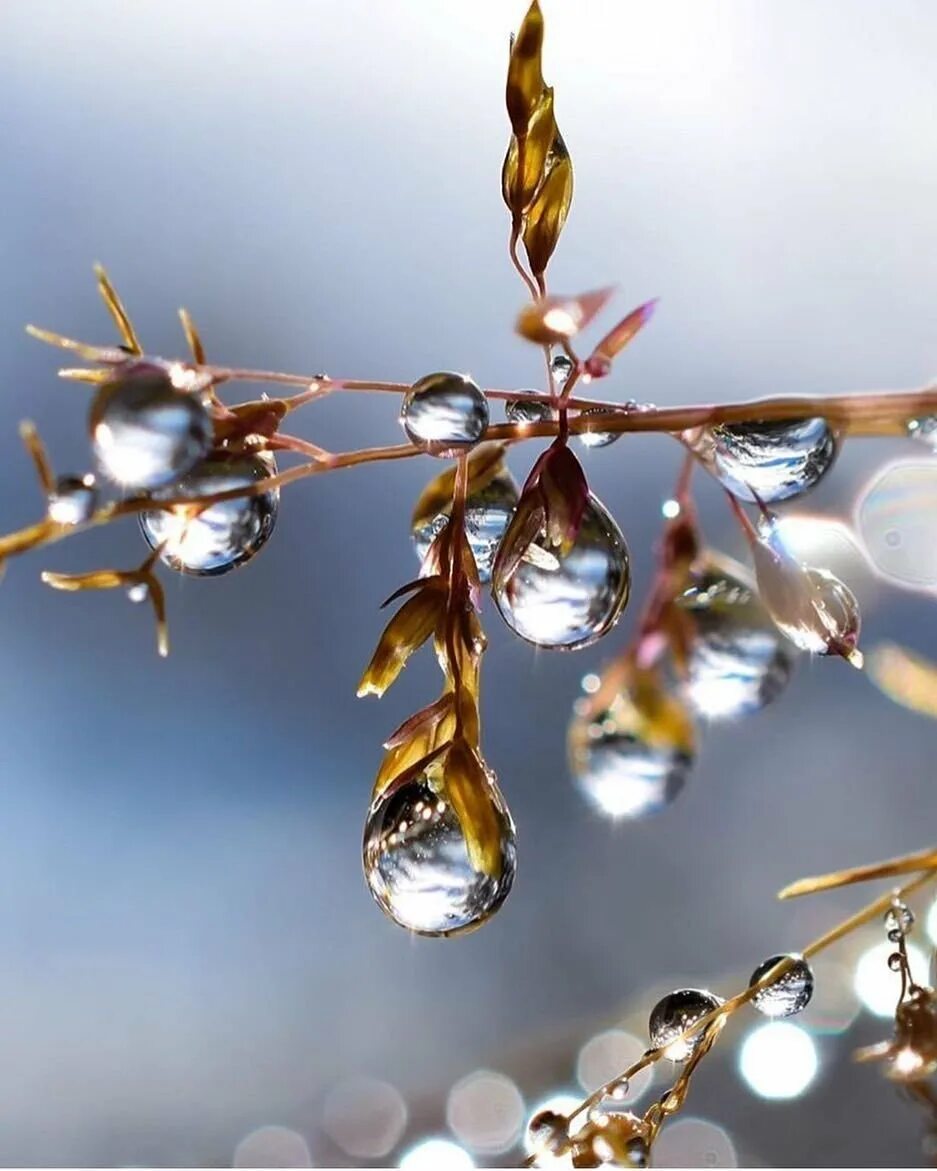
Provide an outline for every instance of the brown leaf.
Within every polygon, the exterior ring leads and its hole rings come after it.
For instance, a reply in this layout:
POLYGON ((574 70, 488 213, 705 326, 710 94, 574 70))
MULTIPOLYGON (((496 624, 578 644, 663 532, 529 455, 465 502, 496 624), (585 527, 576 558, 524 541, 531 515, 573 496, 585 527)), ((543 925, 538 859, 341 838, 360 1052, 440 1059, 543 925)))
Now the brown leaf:
MULTIPOLYGON (((411 522, 413 527, 424 525, 442 513, 451 511, 456 475, 454 467, 445 471, 429 482, 421 493, 414 507, 411 522)), ((485 488, 503 469, 506 444, 499 442, 480 443, 468 456, 468 472, 467 495, 485 488)))
POLYGON ((520 139, 526 135, 531 118, 544 90, 541 61, 544 26, 542 14, 537 0, 532 1, 511 48, 506 85, 506 105, 515 135, 520 139))
POLYGON ((447 691, 437 700, 415 713, 402 723, 384 742, 385 749, 394 748, 413 738, 416 734, 430 731, 448 714, 452 711, 454 704, 454 696, 451 691, 447 691))
POLYGON ((370 694, 381 696, 400 674, 411 654, 431 636, 445 607, 446 595, 437 588, 423 588, 406 601, 386 626, 372 657, 362 676, 356 693, 360 697, 370 694))
POLYGON ((440 735, 418 736, 388 751, 385 755, 375 780, 372 795, 372 800, 392 785, 402 784, 434 764, 448 751, 451 741, 440 735))
POLYGON ((548 453, 549 457, 543 464, 540 479, 540 487, 545 506, 547 535, 552 544, 567 549, 574 543, 578 535, 589 496, 588 484, 580 462, 571 450, 564 444, 554 444, 548 453))
POLYGON ((515 327, 517 333, 526 339, 541 345, 558 344, 570 339, 589 324, 605 305, 614 291, 612 286, 568 298, 557 296, 543 297, 525 306, 518 316, 515 327))
POLYGON ((558 135, 553 108, 553 87, 546 87, 531 117, 523 151, 523 175, 520 171, 520 153, 517 136, 512 135, 502 169, 502 196, 509 210, 521 216, 533 200, 547 172, 548 157, 558 135))
POLYGON ((651 319, 657 304, 656 298, 637 308, 623 318, 597 345, 584 365, 590 376, 594 378, 601 377, 608 373, 613 359, 637 334, 651 319))
POLYGON ((125 348, 132 355, 139 356, 144 353, 128 314, 102 265, 95 263, 94 270, 101 296, 118 330, 125 348))
POLYGON ((443 768, 443 793, 452 806, 463 832, 470 862, 475 870, 495 878, 500 876, 503 862, 501 848, 501 825, 496 804, 497 791, 493 777, 477 753, 462 738, 450 746, 443 768))
POLYGON ((534 485, 523 492, 511 521, 499 545, 492 568, 492 581, 498 583, 505 583, 513 576, 531 545, 542 532, 545 522, 545 512, 539 486, 534 485))
POLYGON ((542 277, 557 244, 568 214, 573 194, 573 171, 571 161, 560 139, 561 150, 551 166, 537 196, 528 211, 523 232, 523 240, 532 272, 537 277, 542 277))

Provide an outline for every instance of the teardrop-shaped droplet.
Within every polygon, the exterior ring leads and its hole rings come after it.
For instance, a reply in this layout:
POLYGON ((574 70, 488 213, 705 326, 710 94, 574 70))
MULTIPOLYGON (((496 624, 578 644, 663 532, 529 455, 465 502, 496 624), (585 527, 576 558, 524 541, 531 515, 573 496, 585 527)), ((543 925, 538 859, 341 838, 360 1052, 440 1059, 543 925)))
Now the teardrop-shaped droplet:
POLYGON ((603 710, 593 711, 587 699, 571 721, 568 740, 570 767, 577 787, 600 813, 614 819, 639 819, 660 812, 671 804, 682 791, 693 765, 692 747, 687 741, 651 744, 641 735, 640 723, 627 696, 620 693, 603 710))
POLYGON ((754 582, 744 568, 727 559, 709 556, 693 568, 693 585, 677 599, 677 604, 691 617, 693 634, 682 689, 683 695, 696 713, 710 719, 735 718, 753 713, 774 700, 784 688, 793 670, 794 652, 788 641, 782 636, 758 597, 754 582))
POLYGON ((764 1015, 774 1019, 784 1018, 801 1012, 811 1000, 814 987, 814 977, 810 965, 801 956, 791 957, 775 955, 762 962, 755 970, 750 978, 749 985, 754 985, 782 960, 792 958, 794 962, 784 973, 754 995, 752 1005, 764 1015))
POLYGON ((505 401, 505 415, 509 422, 517 424, 533 424, 549 420, 553 415, 553 410, 549 402, 521 396, 517 398, 505 401))
MULTIPOLYGON (((485 584, 490 580, 492 564, 499 544, 515 511, 518 498, 517 484, 509 471, 505 469, 480 488, 470 493, 466 500, 465 511, 465 530, 476 564, 480 581, 485 584)), ((448 522, 451 511, 450 507, 411 529, 414 546, 418 559, 423 560, 433 540, 448 522)))
POLYGON ((906 428, 908 436, 928 447, 932 450, 937 450, 937 415, 915 417, 907 421, 906 428))
POLYGON ((58 524, 73 526, 87 523, 93 514, 97 505, 98 495, 94 476, 89 474, 82 477, 68 475, 59 477, 48 499, 47 510, 49 519, 58 524))
MULTIPOLYGON (((279 487, 270 490, 216 502, 196 512, 183 506, 142 512, 140 520, 143 535, 152 549, 161 546, 160 560, 178 572, 198 576, 217 576, 239 567, 255 556, 272 534, 278 513, 279 487)), ((259 454, 232 455, 217 451, 201 463, 176 485, 153 494, 153 498, 200 497, 252 486, 269 478, 276 468, 271 459, 259 454)))
POLYGON ((813 488, 833 465, 838 447, 835 435, 824 417, 720 425, 713 427, 704 441, 704 460, 709 463, 720 482, 738 499, 753 502, 757 499, 766 504, 796 497, 813 488))
POLYGON ((94 452, 99 465, 110 480, 126 488, 143 491, 173 483, 193 468, 207 453, 211 445, 213 429, 210 414, 199 396, 176 389, 167 370, 145 363, 138 363, 100 387, 92 405, 89 422, 94 452))
POLYGON ((724 1003, 721 998, 705 990, 697 989, 678 989, 664 996, 652 1009, 649 1019, 649 1035, 652 1046, 664 1050, 664 1055, 674 1062, 684 1062, 695 1050, 705 1032, 705 1028, 687 1038, 682 1037, 683 1032, 724 1003))
POLYGON ((548 546, 544 532, 535 541, 514 573, 505 581, 495 582, 494 597, 502 618, 516 634, 537 646, 570 650, 587 646, 605 634, 617 621, 627 601, 630 589, 630 566, 628 550, 620 529, 602 503, 590 492, 578 536, 569 550, 548 546))
POLYGON ((415 382, 406 394, 401 407, 400 420, 411 442, 437 457, 448 458, 470 449, 483 438, 489 422, 489 408, 486 396, 471 379, 458 373, 439 372, 427 375, 415 382))
MULTIPOLYGON (((591 449, 604 447, 610 445, 621 438, 622 432, 613 432, 596 429, 588 429, 578 433, 577 438, 584 447, 591 449)), ((581 412, 578 417, 583 420, 589 416, 608 414, 608 409, 601 407, 592 407, 581 412)))
POLYGON ((511 816, 495 783, 488 792, 499 826, 500 872, 494 875, 475 869, 462 828, 451 804, 425 773, 387 788, 374 799, 366 821, 363 854, 365 875, 372 894, 385 913, 402 927, 427 936, 451 936, 478 926, 500 908, 512 887, 516 867, 515 832, 511 816))
POLYGON ((564 353, 558 353, 553 358, 550 365, 550 372, 556 389, 561 390, 572 372, 573 366, 572 360, 564 353))

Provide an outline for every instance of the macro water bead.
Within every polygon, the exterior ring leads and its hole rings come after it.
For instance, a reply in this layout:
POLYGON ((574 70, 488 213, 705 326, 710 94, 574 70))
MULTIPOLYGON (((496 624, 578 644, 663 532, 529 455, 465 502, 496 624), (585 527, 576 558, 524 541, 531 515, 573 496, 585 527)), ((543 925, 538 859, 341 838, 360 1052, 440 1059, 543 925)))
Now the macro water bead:
MULTIPOLYGON (((466 535, 474 557, 480 581, 485 584, 490 580, 492 564, 499 544, 513 515, 518 499, 518 488, 513 476, 506 468, 501 468, 491 480, 471 492, 466 499, 464 521, 466 535)), ((432 541, 450 520, 451 501, 448 506, 429 519, 422 519, 411 527, 415 551, 420 560, 424 559, 432 541)))
POLYGON ((470 449, 483 438, 489 422, 489 408, 487 399, 475 382, 460 373, 439 372, 427 375, 415 382, 407 392, 402 403, 400 419, 411 442, 431 454, 443 458, 452 457, 470 449))
POLYGON ((757 499, 766 504, 793 498, 813 488, 833 465, 838 447, 836 437, 824 417, 719 425, 711 428, 707 440, 704 458, 725 488, 740 500, 753 502, 757 499))
POLYGON ((778 1019, 794 1015, 805 1009, 813 996, 814 976, 809 964, 800 956, 775 955, 765 960, 754 971, 749 982, 750 987, 754 985, 782 960, 789 959, 793 961, 792 965, 768 985, 756 993, 752 1000, 753 1006, 765 1016, 778 1019))
POLYGON ((745 569, 726 558, 707 557, 693 569, 693 585, 677 598, 677 604, 691 621, 692 637, 681 692, 697 714, 710 719, 734 718, 751 714, 774 700, 787 684, 794 666, 794 649, 781 634, 757 596, 756 586, 745 569))
MULTIPOLYGON (((144 511, 140 517, 141 529, 148 544, 155 549, 161 545, 160 560, 178 572, 198 576, 216 576, 237 568, 255 556, 272 534, 278 513, 279 489, 275 487, 255 494, 236 497, 207 505, 200 511, 184 506, 144 511)), ((268 458, 258 454, 237 455, 217 452, 203 461, 177 484, 153 494, 153 498, 200 497, 253 486, 269 478, 275 467, 268 458)))
POLYGON ((489 801, 497 830, 497 866, 490 872, 477 866, 464 831, 452 804, 426 772, 401 783, 393 783, 373 800, 365 826, 363 857, 365 875, 372 895, 387 915, 402 927, 426 936, 449 936, 477 927, 498 910, 510 891, 516 870, 515 825, 494 781, 479 799, 489 801))
POLYGON ((100 468, 114 483, 131 490, 146 491, 173 483, 193 468, 210 450, 213 431, 211 416, 200 397, 177 389, 165 369, 144 363, 138 363, 101 386, 92 404, 89 422, 94 452, 100 468))
POLYGON ((679 989, 664 996, 652 1009, 649 1019, 649 1036, 652 1046, 663 1050, 666 1057, 675 1062, 683 1062, 692 1055, 706 1030, 701 1030, 686 1039, 682 1035, 685 1030, 722 1005, 722 999, 708 991, 697 989, 679 989))
MULTIPOLYGON (((525 397, 521 395, 517 398, 505 401, 505 416, 509 422, 517 424, 534 424, 552 419, 553 409, 550 403, 533 397, 525 397)), ((537 392, 528 392, 532 395, 537 392)))
POLYGON ((49 519, 58 524, 72 526, 88 523, 97 506, 98 495, 94 476, 89 474, 82 477, 66 475, 58 478, 48 498, 47 509, 49 519))
POLYGON ((495 582, 495 601, 502 618, 515 633, 536 646, 570 650, 587 646, 605 634, 617 621, 628 599, 630 588, 630 564, 627 546, 618 525, 598 499, 590 492, 576 540, 568 550, 548 545, 543 533, 533 542, 516 570, 505 580, 495 582))
MULTIPOLYGON (((623 433, 601 430, 596 427, 579 432, 576 437, 582 445, 589 449, 594 449, 608 446, 620 439, 623 433)), ((590 416, 608 414, 608 410, 603 407, 593 407, 580 412, 578 419, 586 419, 590 416)))

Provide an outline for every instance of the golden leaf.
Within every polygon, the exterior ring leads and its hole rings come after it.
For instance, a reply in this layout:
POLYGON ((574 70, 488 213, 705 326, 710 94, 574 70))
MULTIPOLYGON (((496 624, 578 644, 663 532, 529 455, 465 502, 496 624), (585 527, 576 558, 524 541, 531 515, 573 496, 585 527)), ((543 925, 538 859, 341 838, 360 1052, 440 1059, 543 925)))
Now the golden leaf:
POLYGON ((553 87, 547 87, 531 117, 523 150, 523 174, 520 173, 520 153, 517 136, 512 135, 502 169, 502 195, 508 209, 520 216, 532 202, 546 174, 549 155, 558 137, 553 104, 553 87))
POLYGON ((562 153, 558 153, 536 198, 528 211, 523 233, 523 240, 532 272, 537 277, 542 277, 559 239, 570 208, 573 192, 573 171, 570 159, 560 139, 562 153))
POLYGON ((178 313, 187 342, 194 361, 199 365, 205 365, 205 353, 200 334, 188 310, 180 307, 178 313))
POLYGON ((548 296, 540 298, 522 309, 517 319, 515 327, 517 333, 526 339, 541 345, 557 344, 569 340, 589 324, 607 303, 614 290, 610 287, 585 293, 575 297, 548 296))
POLYGON ((416 650, 432 635, 445 608, 446 594, 431 583, 421 589, 405 602, 386 626, 372 657, 362 676, 357 692, 359 697, 371 694, 381 696, 400 674, 411 654, 416 650))
POLYGON ((425 729, 410 739, 394 747, 386 752, 374 782, 372 801, 393 783, 407 776, 421 771, 437 760, 448 748, 454 729, 454 722, 450 717, 432 729, 425 729))
POLYGON ((143 350, 131 321, 103 266, 95 263, 94 270, 98 285, 99 291, 122 339, 123 344, 127 351, 136 356, 143 355, 143 350))
POLYGON ((503 862, 501 847, 501 825, 496 802, 499 796, 493 776, 485 766, 478 753, 460 738, 449 749, 443 768, 443 794, 450 803, 462 829, 470 862, 475 870, 495 878, 500 876, 503 862))
MULTIPOLYGON (((420 494, 413 511, 411 522, 415 528, 431 521, 441 513, 448 513, 451 509, 455 485, 456 469, 451 468, 432 479, 420 494)), ((481 443, 474 448, 468 458, 467 496, 482 489, 494 480, 504 467, 505 444, 498 442, 481 443)))
POLYGON ((511 47, 506 88, 506 105, 515 135, 520 139, 526 135, 531 118, 544 90, 541 62, 544 24, 538 0, 533 0, 527 12, 511 47))
POLYGON ((937 719, 937 665, 896 644, 882 643, 875 647, 868 656, 867 665, 868 675, 879 689, 894 702, 922 715, 937 719))

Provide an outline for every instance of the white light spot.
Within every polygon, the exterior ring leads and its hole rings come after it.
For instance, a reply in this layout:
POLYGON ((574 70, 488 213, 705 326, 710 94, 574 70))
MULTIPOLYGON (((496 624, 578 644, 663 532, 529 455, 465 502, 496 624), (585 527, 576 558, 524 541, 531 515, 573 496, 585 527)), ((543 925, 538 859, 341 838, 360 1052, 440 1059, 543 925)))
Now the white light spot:
POLYGON ((407 1108, 403 1098, 397 1089, 388 1083, 368 1077, 360 1077, 341 1082, 325 1098, 322 1109, 322 1128, 331 1139, 349 1155, 356 1159, 380 1159, 386 1156, 400 1140, 406 1126, 407 1108))
POLYGON ((723 1128, 701 1119, 684 1117, 664 1126, 653 1148, 653 1164, 655 1168, 675 1167, 722 1168, 733 1168, 738 1166, 738 1157, 732 1140, 723 1128))
POLYGON ((755 1093, 764 1098, 773 1100, 792 1099, 803 1093, 815 1078, 819 1065, 816 1047, 812 1037, 800 1026, 784 1021, 775 1021, 759 1026, 749 1033, 742 1045, 739 1057, 739 1067, 741 1075, 755 1093))
MULTIPOLYGON (((857 964, 854 979, 854 988, 864 1007, 876 1016, 888 1019, 894 1015, 901 989, 901 974, 888 969, 888 957, 897 949, 887 941, 873 946, 863 953, 857 964)), ((915 978, 923 979, 927 971, 927 960, 922 950, 912 943, 908 943, 907 948, 910 966, 915 978)))
POLYGON ((232 1163, 235 1168, 309 1168, 313 1166, 310 1152, 306 1141, 302 1135, 283 1126, 263 1126, 249 1134, 237 1145, 232 1163))
POLYGON ((679 502, 674 499, 667 499, 662 506, 662 513, 665 519, 674 519, 680 515, 681 509, 679 502))
POLYGON ((490 1154, 502 1153, 510 1149, 518 1139, 524 1122, 524 1101, 515 1083, 503 1074, 480 1069, 460 1080, 451 1089, 447 1103, 447 1123, 460 1142, 470 1149, 490 1154))
POLYGON ((464 1149, 449 1140, 438 1138, 431 1138, 418 1143, 405 1154, 399 1163, 399 1167, 411 1171, 467 1171, 475 1166, 471 1157, 464 1149))
MULTIPOLYGON (((623 1030, 611 1029, 596 1035, 584 1044, 579 1053, 577 1061, 577 1078, 585 1093, 590 1094, 623 1072, 642 1055, 645 1046, 638 1038, 623 1030)), ((638 1098, 652 1081, 653 1071, 649 1065, 632 1078, 627 1092, 616 1100, 620 1102, 629 1102, 638 1098)))

